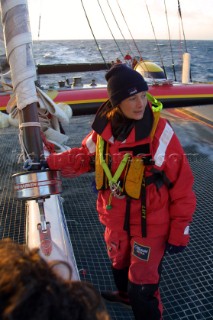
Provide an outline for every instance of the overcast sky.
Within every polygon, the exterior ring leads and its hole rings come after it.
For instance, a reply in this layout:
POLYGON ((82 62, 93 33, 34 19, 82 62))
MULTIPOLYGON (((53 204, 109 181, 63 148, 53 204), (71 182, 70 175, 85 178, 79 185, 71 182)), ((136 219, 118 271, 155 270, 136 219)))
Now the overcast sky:
MULTIPOLYGON (((28 0, 30 18, 32 35, 34 40, 53 39, 94 39, 87 21, 82 5, 83 2, 94 34, 97 39, 112 39, 112 34, 117 39, 131 39, 130 31, 134 39, 152 39, 156 36, 157 39, 168 39, 170 34, 171 39, 183 39, 182 25, 178 13, 178 0, 59 0, 28 0), (39 26, 39 16, 40 18, 40 29, 39 26), (166 17, 165 10, 168 12, 166 17), (107 25, 108 22, 111 32, 107 25), (111 12, 110 7, 114 13, 111 12), (102 13, 103 10, 105 18, 102 13)), ((213 40, 213 0, 180 0, 182 15, 182 20, 186 39, 213 40)))

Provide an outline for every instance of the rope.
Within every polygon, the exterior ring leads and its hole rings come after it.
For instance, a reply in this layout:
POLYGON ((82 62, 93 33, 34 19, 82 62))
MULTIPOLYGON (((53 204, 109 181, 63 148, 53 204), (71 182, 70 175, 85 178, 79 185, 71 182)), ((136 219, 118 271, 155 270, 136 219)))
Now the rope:
POLYGON ((101 51, 97 41, 93 32, 93 30, 90 23, 88 16, 83 3, 83 0, 81 0, 81 2, 85 15, 86 18, 90 29, 94 39, 97 47, 102 58, 105 64, 107 69, 109 69, 109 68, 106 61, 105 60, 104 55, 103 57, 102 51, 101 51))
MULTIPOLYGON (((25 146, 23 136, 23 132, 21 129, 19 132, 19 141, 21 149, 21 152, 19 156, 18 163, 20 163, 22 158, 24 161, 24 163, 29 162, 27 163, 32 163, 32 160, 25 146)), ((24 167, 25 169, 25 164, 24 167)))
POLYGON ((114 40, 116 45, 117 45, 117 47, 122 57, 124 58, 124 55, 120 49, 120 48, 115 38, 109 25, 105 15, 101 6, 99 0, 97 0, 99 6, 104 18, 107 25, 114 40))
POLYGON ((21 129, 25 127, 41 127, 41 124, 38 122, 24 122, 20 124, 19 127, 21 129))
POLYGON ((119 25, 115 16, 111 7, 109 3, 109 0, 107 0, 107 2, 113 17, 115 22, 116 22, 118 28, 125 42, 128 47, 128 48, 132 55, 133 55, 132 49, 131 48, 124 36, 119 25))
POLYGON ((150 13, 146 0, 144 0, 145 2, 146 7, 149 17, 153 32, 155 40, 156 45, 159 55, 161 63, 162 68, 163 68, 166 79, 167 79, 167 76, 164 64, 163 59, 161 55, 160 49, 158 43, 157 37, 156 36, 154 27, 152 21, 150 13))
MULTIPOLYGON (((19 133, 19 140, 21 148, 21 153, 19 157, 19 163, 21 159, 22 157, 24 161, 25 162, 32 163, 32 160, 25 146, 23 136, 23 130, 20 130, 19 133)), ((41 127, 41 126, 39 122, 24 122, 26 123, 22 123, 19 125, 19 129, 26 127, 34 126, 41 127)))
POLYGON ((126 25, 131 37, 136 48, 138 52, 141 59, 142 59, 142 56, 140 51, 133 37, 128 25, 124 15, 120 6, 118 0, 116 0, 121 13, 123 17, 123 19, 126 25))
MULTIPOLYGON (((24 143, 24 135, 23 130, 19 130, 19 140, 21 151, 20 155, 19 156, 18 163, 22 162, 21 161, 22 158, 24 162, 23 169, 25 170, 29 170, 34 165, 39 165, 42 163, 38 162, 33 162, 32 158, 30 156, 24 143)), ((24 122, 19 125, 19 129, 23 129, 24 127, 28 127, 32 126, 41 127, 41 124, 38 122, 24 122)))
POLYGON ((176 76, 175 68, 174 64, 173 53, 171 42, 170 30, 168 20, 167 10, 166 5, 166 1, 164 0, 165 13, 166 17, 168 30, 169 38, 170 49, 171 53, 172 63, 172 67, 174 75, 174 80, 177 81, 176 76))

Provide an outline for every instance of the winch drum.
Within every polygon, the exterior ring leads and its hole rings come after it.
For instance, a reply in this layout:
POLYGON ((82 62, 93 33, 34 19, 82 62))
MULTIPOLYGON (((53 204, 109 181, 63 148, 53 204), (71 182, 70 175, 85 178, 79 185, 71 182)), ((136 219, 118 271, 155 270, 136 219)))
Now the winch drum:
POLYGON ((44 171, 32 171, 17 173, 12 176, 15 182, 14 187, 15 194, 18 199, 32 199, 47 198, 51 195, 59 194, 62 190, 62 183, 61 178, 60 171, 50 170, 46 170, 44 171))

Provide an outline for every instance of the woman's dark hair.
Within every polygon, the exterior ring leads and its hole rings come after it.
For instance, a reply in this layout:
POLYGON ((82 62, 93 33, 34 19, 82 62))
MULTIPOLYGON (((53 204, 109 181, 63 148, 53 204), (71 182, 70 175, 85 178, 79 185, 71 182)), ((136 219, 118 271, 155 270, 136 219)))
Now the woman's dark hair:
POLYGON ((130 119, 126 118, 119 106, 119 105, 112 107, 112 103, 108 100, 102 105, 98 111, 98 115, 99 119, 104 118, 111 122, 112 134, 115 139, 122 141, 126 138, 132 129, 135 123, 134 119, 130 119))

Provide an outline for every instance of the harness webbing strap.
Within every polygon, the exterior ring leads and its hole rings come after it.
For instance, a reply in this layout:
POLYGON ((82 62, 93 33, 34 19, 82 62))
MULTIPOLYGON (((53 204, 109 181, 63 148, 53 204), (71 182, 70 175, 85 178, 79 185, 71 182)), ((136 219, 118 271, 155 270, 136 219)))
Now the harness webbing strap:
POLYGON ((162 171, 158 170, 154 168, 150 171, 154 174, 150 175, 152 176, 146 177, 146 186, 151 184, 154 183, 159 191, 160 187, 164 184, 166 185, 168 189, 171 189, 173 186, 172 182, 169 179, 166 175, 164 171, 162 171))
MULTIPOLYGON (((106 163, 109 163, 109 155, 108 148, 109 150, 109 145, 107 142, 105 145, 104 143, 104 148, 103 153, 104 159, 106 163)), ((108 179, 106 174, 104 170, 103 171, 103 185, 105 189, 108 187, 108 179)))
POLYGON ((112 175, 108 166, 104 158, 104 146, 105 144, 103 139, 100 135, 100 148, 99 152, 100 156, 100 163, 108 179, 109 183, 109 185, 113 183, 117 183, 117 182, 121 175, 125 167, 130 156, 130 154, 126 153, 120 163, 116 171, 112 177, 112 175))
MULTIPOLYGON (((146 237, 147 235, 147 231, 146 222, 147 218, 146 209, 146 178, 143 176, 141 184, 141 225, 142 237, 146 237)), ((129 201, 127 196, 126 203, 126 208, 124 225, 123 229, 129 232, 130 232, 130 199, 129 201)), ((162 105, 160 102, 158 105, 157 111, 156 109, 154 110, 155 114, 154 121, 152 129, 150 136, 152 141, 157 127, 160 115, 159 109, 160 111, 162 109, 162 105)), ((150 160, 149 157, 144 157, 143 160, 143 164, 145 165, 150 164, 150 160)))
POLYGON ((126 198, 126 208, 125 217, 123 229, 124 230, 128 232, 129 235, 130 233, 130 213, 131 199, 128 195, 126 198))
POLYGON ((143 238, 147 236, 146 219, 146 181, 144 176, 142 181, 141 196, 141 226, 142 236, 143 238))

